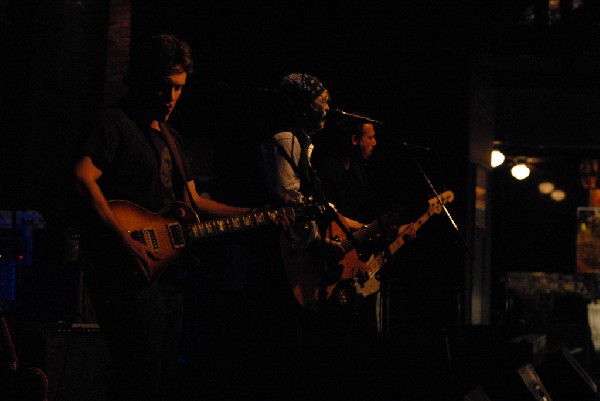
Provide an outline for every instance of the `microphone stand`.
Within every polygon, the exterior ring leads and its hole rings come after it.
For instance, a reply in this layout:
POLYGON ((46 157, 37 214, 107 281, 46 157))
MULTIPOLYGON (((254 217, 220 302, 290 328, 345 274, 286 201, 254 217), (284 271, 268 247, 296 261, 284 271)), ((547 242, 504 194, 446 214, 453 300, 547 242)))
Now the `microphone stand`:
MULTIPOLYGON (((454 229, 454 231, 459 238, 471 260, 473 260, 474 256, 469 246, 458 227, 452 216, 443 202, 440 195, 426 173, 421 164, 417 159, 417 157, 413 155, 413 161, 430 190, 441 206, 444 212, 454 229)), ((444 337, 445 355, 447 367, 450 375, 452 390, 455 394, 456 390, 455 376, 451 354, 447 327, 441 329, 444 337)), ((395 141, 403 147, 421 151, 428 153, 432 153, 432 149, 419 145, 418 145, 395 141)), ((457 300, 456 310, 457 316, 457 330, 460 324, 460 301, 457 300)))
MULTIPOLYGON (((461 233, 456 223, 447 208, 445 204, 443 203, 439 193, 435 188, 422 166, 418 161, 416 156, 413 156, 413 162, 417 167, 432 193, 437 200, 441 206, 445 214, 452 225, 456 234, 460 239, 465 249, 471 258, 472 260, 474 256, 469 246, 464 238, 461 233)), ((424 146, 403 142, 399 142, 397 139, 395 142, 400 146, 405 148, 409 148, 423 152, 430 153, 436 151, 432 149, 424 146)))
POLYGON ((471 258, 471 260, 474 256, 468 245, 466 241, 462 235, 458 227, 447 208, 443 202, 439 194, 429 179, 429 178, 415 157, 413 160, 424 178, 435 197, 438 201, 452 225, 457 235, 460 239, 465 249, 471 258))

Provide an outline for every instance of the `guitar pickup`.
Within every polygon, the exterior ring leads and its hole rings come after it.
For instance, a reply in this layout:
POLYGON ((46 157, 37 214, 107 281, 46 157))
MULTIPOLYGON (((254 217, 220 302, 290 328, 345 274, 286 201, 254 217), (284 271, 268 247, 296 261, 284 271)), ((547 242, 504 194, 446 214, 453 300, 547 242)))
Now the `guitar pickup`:
POLYGON ((174 248, 181 248, 185 247, 185 236, 182 228, 179 223, 170 223, 167 227, 172 243, 174 248))
POLYGON ((154 228, 144 228, 146 229, 136 230, 131 233, 132 238, 137 241, 141 243, 146 245, 149 249, 156 253, 159 251, 159 247, 158 240, 156 236, 154 228))

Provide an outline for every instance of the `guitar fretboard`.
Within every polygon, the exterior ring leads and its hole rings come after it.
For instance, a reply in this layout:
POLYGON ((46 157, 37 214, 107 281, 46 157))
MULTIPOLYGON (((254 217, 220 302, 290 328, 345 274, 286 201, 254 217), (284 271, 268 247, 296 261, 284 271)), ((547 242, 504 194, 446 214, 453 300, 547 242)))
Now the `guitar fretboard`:
POLYGON ((205 238, 233 232, 241 231, 252 228, 256 228, 272 224, 274 220, 283 215, 295 218, 297 214, 296 208, 292 207, 281 208, 281 209, 258 212, 245 215, 231 217, 192 224, 190 227, 191 236, 196 239, 205 238))
MULTIPOLYGON (((375 275, 380 269, 387 260, 387 257, 392 256, 406 243, 405 235, 399 235, 388 247, 389 254, 387 255, 383 252, 379 253, 373 258, 368 262, 369 269, 368 273, 369 277, 374 277, 375 275)), ((428 212, 421 216, 417 221, 410 225, 410 230, 417 232, 424 223, 434 214, 432 211, 428 211, 428 212)))
MULTIPOLYGON (((392 256, 406 243, 407 239, 406 235, 401 233, 393 242, 389 244, 387 256, 385 252, 381 252, 370 260, 368 264, 369 268, 368 273, 369 277, 374 277, 386 261, 388 257, 392 256)), ((430 202, 430 206, 427 212, 420 216, 419 219, 412 223, 407 229, 415 233, 434 215, 441 213, 441 206, 438 200, 433 198, 430 202)), ((441 195, 442 205, 452 201, 454 196, 451 191, 446 191, 441 195)))
MULTIPOLYGON (((383 230, 388 228, 393 224, 396 217, 393 213, 387 213, 365 227, 358 230, 352 233, 352 234, 358 243, 363 243, 378 234, 383 233, 383 230)), ((352 251, 355 247, 351 240, 347 237, 340 241, 340 245, 344 250, 345 253, 352 251)))

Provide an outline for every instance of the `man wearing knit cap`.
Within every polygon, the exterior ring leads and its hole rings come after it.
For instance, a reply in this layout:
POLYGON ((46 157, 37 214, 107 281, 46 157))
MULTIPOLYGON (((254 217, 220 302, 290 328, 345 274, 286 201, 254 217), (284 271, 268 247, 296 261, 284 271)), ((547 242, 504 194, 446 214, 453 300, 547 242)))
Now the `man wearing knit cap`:
MULTIPOLYGON (((277 95, 279 106, 269 122, 267 139, 260 145, 260 154, 269 202, 278 205, 298 204, 310 197, 321 204, 328 205, 310 161, 313 147, 310 136, 324 128, 326 115, 329 110, 329 93, 320 80, 306 73, 293 73, 284 77, 272 93, 277 95)), ((291 367, 300 381, 291 387, 307 392, 303 395, 297 394, 300 399, 309 399, 311 394, 319 394, 323 389, 324 372, 317 372, 314 366, 321 366, 324 351, 322 317, 325 277, 329 272, 327 258, 339 251, 339 246, 327 238, 327 225, 333 219, 345 219, 335 213, 332 204, 326 217, 316 223, 296 220, 288 230, 280 233, 279 250, 289 286, 293 293, 291 311, 300 312, 288 314, 281 319, 295 319, 295 338, 289 339, 288 344, 298 344, 297 357, 290 360, 291 367)), ((362 224, 352 220, 346 220, 349 229, 360 229, 362 224)))
POLYGON ((289 98, 291 103, 306 119, 306 123, 301 128, 308 136, 324 128, 324 123, 326 114, 329 109, 329 93, 317 78, 308 74, 302 73, 294 73, 288 75, 281 80, 279 87, 282 93, 289 98))
MULTIPOLYGON (((286 76, 280 81, 278 90, 282 95, 282 101, 288 105, 288 112, 285 118, 261 146, 261 155, 269 201, 276 204, 303 203, 308 196, 319 202, 325 202, 325 196, 321 190, 318 179, 310 163, 311 155, 314 147, 309 136, 324 128, 325 118, 329 109, 329 93, 319 79, 306 73, 293 73, 286 76)), ((302 306, 309 309, 316 308, 323 277, 322 273, 326 267, 325 255, 334 245, 323 243, 317 224, 297 221, 288 232, 282 233, 281 253, 288 272, 288 277, 295 296, 302 306)), ((348 219, 347 223, 350 229, 358 229, 362 227, 361 223, 348 219)))

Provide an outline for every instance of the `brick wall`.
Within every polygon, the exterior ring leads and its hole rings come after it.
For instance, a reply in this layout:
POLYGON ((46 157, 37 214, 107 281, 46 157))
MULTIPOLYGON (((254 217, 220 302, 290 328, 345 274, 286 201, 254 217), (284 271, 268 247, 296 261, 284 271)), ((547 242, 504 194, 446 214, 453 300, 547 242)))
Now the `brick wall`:
POLYGON ((107 44, 106 73, 104 93, 104 103, 111 103, 123 94, 125 90, 123 79, 128 67, 130 54, 131 32, 131 0, 111 0, 110 4, 109 17, 107 31, 107 44))

